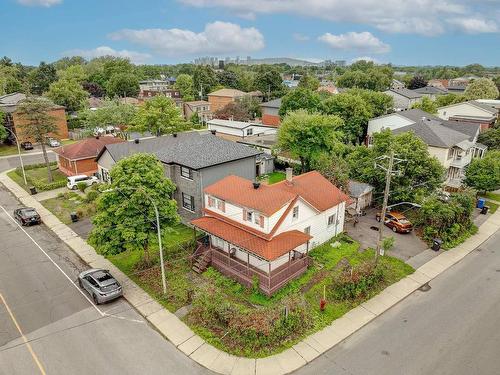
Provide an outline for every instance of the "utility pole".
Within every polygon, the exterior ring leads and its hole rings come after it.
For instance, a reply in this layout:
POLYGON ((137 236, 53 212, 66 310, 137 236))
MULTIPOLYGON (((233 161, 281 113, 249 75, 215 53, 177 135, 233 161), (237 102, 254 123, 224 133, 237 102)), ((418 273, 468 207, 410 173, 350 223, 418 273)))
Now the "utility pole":
POLYGON ((162 281, 163 293, 165 296, 167 291, 166 288, 166 282, 165 269, 163 255, 163 251, 161 234, 160 223, 159 214, 157 206, 152 198, 150 198, 150 200, 154 208, 156 217, 156 223, 159 246, 160 259, 161 269, 162 281))
POLYGON ((6 127, 4 128, 14 137, 17 146, 19 159, 25 185, 27 186, 28 185, 27 182, 25 170, 22 157, 21 154, 21 152, 19 140, 14 131, 6 127))
POLYGON ((394 155, 394 151, 391 151, 389 156, 384 155, 376 159, 375 163, 375 167, 378 167, 386 171, 386 175, 385 180, 386 180, 382 210, 380 215, 379 234, 376 248, 375 259, 375 263, 377 263, 379 255, 384 255, 380 254, 383 237, 383 232, 385 217, 386 209, 387 211, 388 200, 390 189, 391 178, 394 173, 393 169, 395 159, 397 164, 398 163, 403 161, 403 159, 397 159, 394 155), (388 168, 382 165, 377 163, 377 160, 382 160, 385 159, 389 159, 388 168))

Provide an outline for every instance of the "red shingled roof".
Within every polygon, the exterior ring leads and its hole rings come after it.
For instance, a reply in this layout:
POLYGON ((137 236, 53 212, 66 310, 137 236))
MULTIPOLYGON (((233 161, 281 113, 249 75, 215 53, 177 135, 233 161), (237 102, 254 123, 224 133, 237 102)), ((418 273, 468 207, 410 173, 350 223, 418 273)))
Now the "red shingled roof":
POLYGON ((313 237, 297 230, 294 230, 281 233, 270 240, 266 240, 235 226, 213 217, 206 216, 193 220, 191 223, 202 230, 221 238, 237 246, 245 249, 267 260, 271 261, 276 259, 299 246, 306 243, 313 237))
POLYGON ((343 202, 349 201, 349 197, 325 178, 319 172, 314 171, 293 177, 292 182, 284 181, 271 185, 266 185, 262 184, 258 189, 254 189, 252 181, 239 177, 231 175, 209 186, 205 189, 205 193, 212 195, 237 205, 254 209, 268 216, 272 215, 291 201, 298 196, 303 199, 319 211, 322 212, 343 202))
POLYGON ((106 145, 111 144, 125 142, 125 140, 115 137, 111 137, 107 136, 105 137, 93 138, 89 138, 79 141, 75 143, 64 146, 54 149, 54 152, 63 157, 69 160, 79 160, 84 159, 95 158, 99 153, 106 145))

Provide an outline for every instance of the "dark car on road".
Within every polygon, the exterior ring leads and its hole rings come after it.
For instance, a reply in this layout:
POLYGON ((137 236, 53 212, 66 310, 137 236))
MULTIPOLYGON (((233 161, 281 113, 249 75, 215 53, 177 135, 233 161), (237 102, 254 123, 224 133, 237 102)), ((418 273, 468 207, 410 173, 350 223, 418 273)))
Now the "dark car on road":
POLYGON ((41 218, 40 216, 34 208, 28 207, 23 207, 25 208, 20 208, 15 210, 14 213, 14 217, 22 226, 29 225, 41 224, 41 218))
POLYGON ((100 304, 119 298, 123 294, 121 285, 110 273, 108 270, 100 269, 90 269, 80 273, 78 277, 78 282, 81 288, 85 289, 89 293, 96 304, 100 304))
POLYGON ((21 147, 25 150, 32 150, 33 148, 33 146, 31 142, 27 141, 21 143, 21 147))
MULTIPOLYGON (((413 228, 412 224, 401 212, 395 211, 387 212, 386 211, 384 223, 387 227, 391 228, 393 232, 402 233, 407 233, 411 232, 413 228)), ((376 214, 376 218, 380 223, 381 217, 380 212, 376 214)))

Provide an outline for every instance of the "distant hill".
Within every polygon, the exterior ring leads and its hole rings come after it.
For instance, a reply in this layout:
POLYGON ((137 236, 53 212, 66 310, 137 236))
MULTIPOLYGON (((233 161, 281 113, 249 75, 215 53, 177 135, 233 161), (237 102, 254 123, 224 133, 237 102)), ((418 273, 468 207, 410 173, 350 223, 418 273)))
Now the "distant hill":
POLYGON ((245 60, 243 59, 239 61, 239 64, 244 65, 276 64, 287 64, 291 66, 319 66, 323 64, 322 62, 318 63, 308 61, 299 59, 283 57, 278 57, 276 58, 266 58, 245 60))

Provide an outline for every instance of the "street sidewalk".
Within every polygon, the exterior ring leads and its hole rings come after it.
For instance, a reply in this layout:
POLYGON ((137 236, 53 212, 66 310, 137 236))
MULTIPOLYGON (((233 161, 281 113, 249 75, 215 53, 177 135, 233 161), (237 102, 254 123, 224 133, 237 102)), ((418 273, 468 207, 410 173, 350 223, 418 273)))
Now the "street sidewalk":
POLYGON ((228 354, 207 343, 172 313, 165 309, 110 262, 100 255, 96 254, 95 250, 66 225, 62 223, 36 200, 9 178, 5 172, 0 174, 0 182, 8 189, 24 204, 35 208, 39 213, 45 225, 55 233, 87 263, 92 267, 107 268, 123 284, 124 296, 130 304, 140 312, 157 330, 180 350, 192 359, 208 369, 221 374, 236 375, 282 375, 297 370, 345 339, 421 287, 462 259, 497 231, 500 227, 500 209, 479 227, 478 233, 459 246, 441 254, 420 267, 415 272, 389 287, 373 298, 353 309, 324 329, 309 336, 292 347, 279 354, 264 358, 254 359, 240 357, 228 354))

